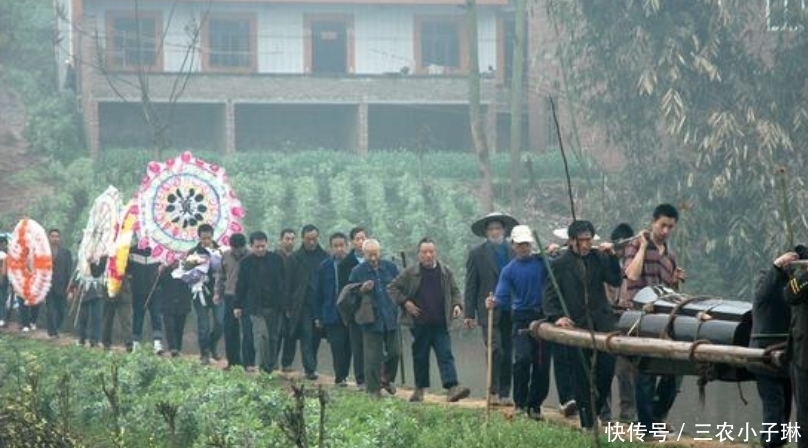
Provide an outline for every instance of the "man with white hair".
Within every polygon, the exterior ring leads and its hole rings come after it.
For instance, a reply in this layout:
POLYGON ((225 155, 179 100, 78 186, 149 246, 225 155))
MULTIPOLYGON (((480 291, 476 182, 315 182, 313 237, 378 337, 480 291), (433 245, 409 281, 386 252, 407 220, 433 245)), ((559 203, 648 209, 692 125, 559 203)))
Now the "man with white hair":
POLYGON ((362 300, 367 302, 360 306, 360 312, 364 308, 367 312, 361 322, 356 322, 361 325, 363 338, 365 379, 367 393, 378 397, 382 388, 393 396, 396 392, 394 382, 398 367, 400 349, 397 332, 398 306, 391 300, 386 288, 399 274, 397 266, 390 261, 381 259, 381 244, 373 238, 364 241, 362 248, 364 261, 352 269, 348 283, 362 284, 359 288, 363 296, 362 300))
MULTIPOLYGON (((513 217, 502 213, 493 212, 474 222, 471 227, 473 234, 485 238, 484 242, 470 250, 466 263, 466 276, 464 306, 464 328, 473 328, 479 324, 481 328, 484 344, 488 343, 485 300, 495 289, 500 272, 513 259, 513 252, 505 238, 518 223, 513 217)), ((494 310, 492 334, 491 338, 492 352, 492 376, 491 389, 488 391, 492 405, 510 406, 514 403, 510 400, 511 383, 511 365, 513 356, 510 312, 502 312, 494 310)))

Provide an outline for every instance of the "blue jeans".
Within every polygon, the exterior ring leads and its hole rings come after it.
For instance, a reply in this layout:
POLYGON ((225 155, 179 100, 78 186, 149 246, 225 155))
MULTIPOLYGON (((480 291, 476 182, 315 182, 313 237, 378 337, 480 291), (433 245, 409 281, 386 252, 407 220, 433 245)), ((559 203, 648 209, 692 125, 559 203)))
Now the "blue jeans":
POLYGON ((657 423, 664 422, 678 394, 679 381, 677 375, 651 375, 639 373, 636 378, 635 387, 636 403, 638 418, 639 422, 645 427, 646 431, 650 431, 653 423, 657 423))
POLYGON ((79 315, 79 335, 82 345, 88 338, 93 346, 97 345, 101 340, 103 309, 103 300, 98 298, 80 303, 81 309, 79 315))
POLYGON ((224 302, 222 301, 217 305, 210 300, 208 305, 203 306, 199 300, 193 299, 193 305, 197 320, 197 332, 199 349, 202 356, 215 354, 218 343, 223 334, 224 302), (213 321, 212 330, 211 327, 211 316, 213 321))
POLYGON ((133 320, 132 325, 132 340, 135 342, 140 342, 142 338, 142 331, 145 320, 146 310, 146 300, 149 300, 148 309, 152 330, 152 339, 156 340, 162 339, 163 333, 163 321, 160 306, 161 297, 159 291, 153 291, 150 298, 145 296, 137 296, 133 294, 132 299, 132 316, 133 320))
POLYGON ((224 298, 224 312, 223 321, 225 349, 228 365, 242 365, 246 367, 251 367, 255 366, 255 359, 256 355, 254 342, 252 322, 249 316, 245 315, 240 319, 236 319, 233 313, 234 308, 235 296, 226 294, 224 298))
POLYGON ((437 361, 443 387, 447 389, 453 387, 458 384, 455 360, 452 353, 450 336, 445 325, 417 325, 410 328, 413 337, 412 350, 415 384, 417 388, 428 388, 430 384, 430 351, 434 350, 437 361))

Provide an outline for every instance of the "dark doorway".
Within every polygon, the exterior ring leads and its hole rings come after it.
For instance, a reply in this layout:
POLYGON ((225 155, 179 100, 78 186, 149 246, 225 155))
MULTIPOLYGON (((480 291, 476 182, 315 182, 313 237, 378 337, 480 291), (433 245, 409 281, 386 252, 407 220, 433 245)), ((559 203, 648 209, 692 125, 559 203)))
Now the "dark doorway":
POLYGON ((343 74, 347 73, 348 63, 348 27, 346 22, 331 20, 329 21, 315 21, 311 22, 311 28, 312 38, 311 42, 312 48, 312 73, 324 73, 343 74))

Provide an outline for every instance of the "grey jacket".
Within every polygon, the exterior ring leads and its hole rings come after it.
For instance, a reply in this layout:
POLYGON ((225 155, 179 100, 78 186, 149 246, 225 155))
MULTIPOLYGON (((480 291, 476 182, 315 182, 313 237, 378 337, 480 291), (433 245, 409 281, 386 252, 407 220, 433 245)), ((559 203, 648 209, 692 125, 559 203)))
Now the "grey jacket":
POLYGON ((215 280, 215 292, 221 299, 226 295, 235 295, 237 290, 237 283, 240 261, 250 253, 249 249, 244 248, 239 250, 230 249, 222 255, 222 261, 220 266, 216 273, 215 280))

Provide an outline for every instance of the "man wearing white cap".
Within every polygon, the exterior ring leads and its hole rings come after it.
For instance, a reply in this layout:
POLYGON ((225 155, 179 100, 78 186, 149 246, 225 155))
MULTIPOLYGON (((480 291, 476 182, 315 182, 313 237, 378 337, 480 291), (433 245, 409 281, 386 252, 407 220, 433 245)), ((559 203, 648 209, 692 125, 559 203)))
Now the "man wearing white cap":
MULTIPOLYGON (((478 320, 484 324, 486 315, 485 300, 494 291, 501 271, 513 258, 513 252, 505 238, 518 222, 510 216, 496 212, 487 215, 473 223, 471 227, 474 234, 486 238, 485 242, 475 247, 469 252, 466 264, 466 279, 464 301, 464 327, 469 328, 476 327, 478 320)), ((491 404, 509 406, 513 404, 510 399, 512 350, 510 313, 494 311, 492 342, 492 381, 491 388, 488 392, 491 396, 491 404)), ((487 344, 487 325, 481 325, 484 344, 487 344)))
POLYGON ((532 321, 543 319, 542 298, 545 284, 548 274, 544 260, 532 254, 535 241, 529 227, 525 225, 517 225, 512 230, 511 239, 515 254, 515 258, 505 266, 500 274, 494 294, 486 299, 486 307, 497 308, 506 312, 510 311, 512 316, 512 333, 515 356, 513 364, 513 397, 517 410, 536 420, 542 420, 541 407, 548 394, 549 386, 549 351, 544 343, 521 331, 527 329, 532 321))

